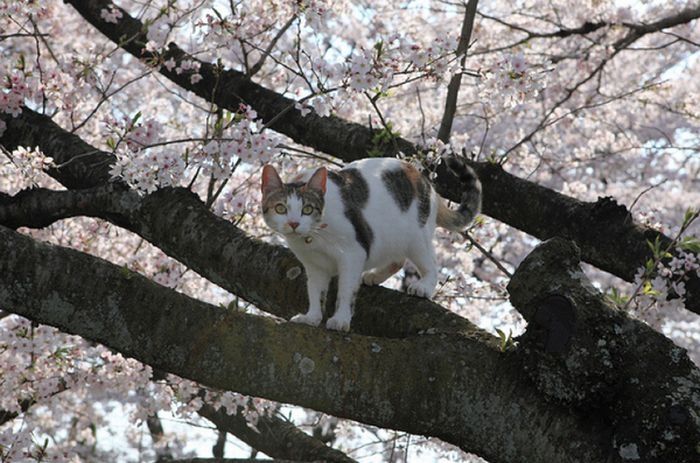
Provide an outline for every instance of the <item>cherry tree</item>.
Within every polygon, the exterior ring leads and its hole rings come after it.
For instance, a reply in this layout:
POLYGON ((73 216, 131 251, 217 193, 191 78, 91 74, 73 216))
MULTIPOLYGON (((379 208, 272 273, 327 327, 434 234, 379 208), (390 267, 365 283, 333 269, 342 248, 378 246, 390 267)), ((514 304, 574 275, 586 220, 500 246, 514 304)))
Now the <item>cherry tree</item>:
POLYGON ((0 461, 222 461, 244 442, 251 462, 258 454, 289 461, 401 461, 424 458, 498 462, 697 461, 700 454, 700 273, 700 151, 698 127, 700 116, 700 4, 692 1, 463 1, 233 0, 68 0, 64 1, 0 0, 0 461), (464 233, 437 233, 441 281, 433 302, 397 291, 413 274, 410 268, 385 286, 360 289, 349 334, 285 322, 306 307, 305 278, 300 263, 263 224, 258 203, 261 165, 272 162, 290 179, 315 165, 339 166, 363 157, 399 157, 415 164, 447 199, 460 201, 459 184, 441 160, 457 155, 474 168, 483 184, 483 215, 464 233), (205 427, 213 450, 192 446, 205 427))

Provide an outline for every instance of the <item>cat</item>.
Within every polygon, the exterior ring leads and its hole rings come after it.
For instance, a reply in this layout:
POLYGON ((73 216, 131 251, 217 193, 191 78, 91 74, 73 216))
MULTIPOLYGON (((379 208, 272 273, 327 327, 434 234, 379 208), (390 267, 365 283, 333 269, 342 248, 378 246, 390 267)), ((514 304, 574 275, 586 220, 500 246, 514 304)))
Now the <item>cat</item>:
POLYGON ((356 161, 337 171, 319 167, 307 181, 284 183, 275 169, 269 164, 263 167, 261 187, 263 217, 269 227, 283 236, 289 247, 304 266, 307 275, 308 311, 293 317, 290 321, 318 326, 322 320, 325 297, 331 277, 338 276, 338 287, 335 314, 325 322, 328 329, 346 331, 350 328, 355 295, 361 284, 379 285, 402 268, 406 259, 411 260, 421 277, 407 286, 407 293, 426 298, 432 297, 438 281, 437 265, 433 237, 436 225, 454 231, 462 231, 481 210, 481 185, 474 171, 455 157, 446 158, 448 167, 459 176, 463 191, 460 205, 456 211, 449 210, 445 200, 436 193, 428 179, 412 164, 398 159, 373 158, 356 161))

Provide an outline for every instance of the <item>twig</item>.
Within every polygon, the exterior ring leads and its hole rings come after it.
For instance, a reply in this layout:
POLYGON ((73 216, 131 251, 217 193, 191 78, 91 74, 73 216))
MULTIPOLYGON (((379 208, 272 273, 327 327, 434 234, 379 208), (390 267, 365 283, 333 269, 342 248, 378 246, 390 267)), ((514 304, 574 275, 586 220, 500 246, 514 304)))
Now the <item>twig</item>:
POLYGON ((272 50, 278 41, 297 18, 296 13, 288 20, 278 32, 268 45, 264 51, 260 59, 251 67, 247 73, 247 76, 250 77, 254 76, 262 67, 266 59, 271 53, 272 50))
POLYGON ((479 244, 475 239, 470 236, 468 232, 464 231, 459 234, 468 240, 486 257, 503 273, 509 278, 512 278, 513 274, 509 271, 494 257, 492 253, 479 244))
POLYGON ((470 0, 465 9, 464 19, 461 34, 456 52, 457 56, 461 55, 460 66, 460 72, 453 75, 448 85, 448 89, 443 116, 438 133, 437 138, 445 143, 449 142, 454 116, 456 111, 457 101, 462 75, 461 69, 465 66, 467 51, 471 36, 478 0, 470 0))

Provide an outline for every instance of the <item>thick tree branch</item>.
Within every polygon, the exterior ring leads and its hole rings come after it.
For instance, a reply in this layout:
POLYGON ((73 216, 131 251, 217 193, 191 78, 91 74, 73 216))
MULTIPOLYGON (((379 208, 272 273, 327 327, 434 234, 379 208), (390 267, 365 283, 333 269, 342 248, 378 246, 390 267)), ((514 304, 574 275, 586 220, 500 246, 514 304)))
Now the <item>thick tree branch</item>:
POLYGON ((33 148, 38 146, 46 155, 53 157, 55 163, 63 167, 51 169, 49 173, 66 187, 73 188, 85 188, 105 183, 110 180, 109 170, 114 159, 111 155, 107 154, 86 143, 79 137, 71 134, 56 124, 47 116, 40 114, 25 107, 19 117, 13 117, 9 114, 0 112, 0 119, 6 123, 7 127, 0 139, 0 145, 7 150, 11 151, 21 146, 33 148))
POLYGON ((604 296, 594 289, 579 266, 580 252, 572 242, 556 238, 542 243, 521 264, 508 285, 511 300, 529 323, 527 332, 521 337, 518 352, 522 357, 525 370, 541 392, 564 404, 608 417, 614 429, 613 439, 620 455, 638 456, 638 460, 646 462, 690 462, 697 458, 697 446, 700 442, 700 417, 697 412, 700 401, 700 371, 690 360, 685 351, 644 323, 631 319, 623 312, 609 306, 604 296))
MULTIPOLYGON (((67 191, 31 190, 16 196, 18 204, 11 203, 0 206, 0 224, 11 223, 14 227, 29 226, 35 223, 46 224, 47 218, 57 219, 62 211, 66 217, 81 215, 104 218, 135 232, 213 282, 272 314, 286 318, 305 310, 307 304, 302 266, 290 251, 280 246, 273 246, 252 238, 231 223, 212 214, 194 194, 184 189, 164 189, 144 198, 120 185, 114 184, 83 190, 67 191)), ((432 302, 380 287, 363 287, 358 296, 353 324, 353 331, 388 337, 401 337, 425 331, 458 332, 485 340, 491 338, 466 320, 432 302)), ((333 307, 333 298, 329 298, 328 307, 333 307)))
POLYGON ((605 461, 610 448, 605 424, 590 421, 538 398, 536 391, 522 381, 522 373, 513 357, 503 355, 488 344, 459 335, 420 336, 399 340, 342 334, 295 324, 283 324, 235 311, 225 311, 160 286, 139 275, 102 260, 74 250, 43 244, 0 226, 0 306, 28 318, 101 343, 152 366, 213 387, 299 405, 383 427, 434 436, 481 455, 495 463, 520 459, 531 462, 605 461), (85 285, 85 281, 98 281, 100 285, 85 285))
MULTIPOLYGON (((629 281, 651 255, 646 240, 657 238, 667 243, 671 240, 664 235, 636 224, 627 215, 620 221, 620 214, 611 214, 610 201, 604 200, 594 203, 585 203, 516 177, 489 163, 470 163, 480 177, 484 190, 483 212, 488 215, 543 240, 558 235, 575 241, 580 247, 585 261, 629 281), (540 207, 531 208, 533 203, 540 207)), ((235 110, 242 101, 253 106, 265 122, 278 117, 271 128, 289 136, 297 142, 333 155, 346 161, 364 158, 372 147, 373 130, 335 117, 321 117, 312 112, 305 117, 293 107, 294 102, 245 78, 244 74, 233 70, 222 70, 202 61, 199 73, 204 77, 199 83, 193 85, 185 73, 179 75, 161 67, 160 72, 177 84, 220 106, 235 110)), ((125 50, 144 60, 192 58, 172 43, 163 56, 156 56, 144 50, 145 34, 143 25, 125 12, 117 24, 107 23, 100 18, 100 11, 109 3, 105 0, 67 0, 83 17, 116 43, 122 44, 125 50)), ((460 194, 459 187, 453 176, 443 167, 438 169, 436 187, 443 197, 459 202, 460 194)), ((686 10, 645 27, 643 33, 647 33, 687 22, 700 16, 700 11, 696 8, 686 10)), ((686 308, 700 314, 700 278, 693 276, 687 284, 688 292, 686 308)), ((386 156, 392 156, 399 150, 407 154, 416 153, 417 147, 405 139, 396 138, 396 144, 387 147, 386 156)))
POLYGON ((700 5, 688 8, 678 13, 647 24, 626 24, 624 25, 632 30, 628 34, 613 45, 614 49, 621 49, 626 47, 643 36, 652 33, 659 32, 663 30, 687 23, 700 18, 700 5))
MULTIPOLYGON (((67 194, 56 203, 46 198, 55 192, 38 192, 13 205, 11 198, 0 199, 0 222, 8 226, 39 226, 57 218, 51 215, 93 215, 107 219, 137 233, 215 283, 255 303, 261 302, 254 296, 259 292, 268 293, 274 281, 261 278, 250 282, 253 286, 232 287, 232 281, 248 272, 259 272, 254 263, 255 255, 248 255, 243 259, 236 253, 235 238, 246 244, 249 238, 236 227, 216 217, 193 197, 187 201, 178 199, 185 193, 175 195, 165 190, 146 198, 124 193, 131 199, 122 201, 118 210, 104 203, 98 189, 91 198, 79 192, 67 194), (235 248, 226 258, 219 253, 223 246, 235 248), (191 220, 185 228, 179 222, 180 218, 189 216, 191 220), (199 251, 203 247, 212 249, 206 255, 199 251)), ((653 229, 641 227, 632 220, 627 209, 610 198, 603 198, 593 203, 583 202, 507 173, 498 165, 487 163, 472 163, 482 182, 492 186, 484 189, 484 212, 543 240, 558 236, 573 240, 578 244, 585 261, 631 282, 636 272, 652 255, 647 242, 658 239, 666 247, 672 240, 653 229)), ((13 125, 23 129, 13 132, 8 128, 0 143, 10 150, 20 145, 38 146, 57 161, 84 173, 83 165, 108 165, 112 157, 85 143, 78 137, 62 130, 48 118, 36 115, 26 108, 13 125), (62 146, 77 146, 80 153, 89 152, 93 154, 71 162, 71 155, 62 146), (29 131, 30 123, 35 124, 35 129, 29 131), (43 132, 52 135, 46 138, 42 137, 43 132)), ((298 273, 299 264, 287 250, 274 251, 262 244, 259 255, 280 265, 279 271, 270 276, 279 280, 298 273)), ((266 307, 278 315, 287 317, 306 307, 303 287, 291 293, 279 294, 280 307, 266 307)), ((687 291, 686 308, 700 314, 700 278, 692 274, 686 284, 687 291)), ((435 315, 422 317, 428 312, 418 311, 423 322, 414 325, 410 321, 404 328, 427 329, 426 323, 435 323, 440 326, 464 327, 458 320, 439 322, 435 315)), ((438 167, 446 181, 436 186, 442 195, 459 191, 458 183, 442 165, 438 167)), ((94 183, 73 177, 73 171, 61 172, 61 179, 68 186, 94 183)), ((394 298, 378 297, 365 301, 375 308, 384 307, 392 310, 396 307, 387 301, 394 298)), ((365 295, 379 293, 361 291, 361 304, 365 295)), ((390 315, 379 308, 379 313, 390 315)))

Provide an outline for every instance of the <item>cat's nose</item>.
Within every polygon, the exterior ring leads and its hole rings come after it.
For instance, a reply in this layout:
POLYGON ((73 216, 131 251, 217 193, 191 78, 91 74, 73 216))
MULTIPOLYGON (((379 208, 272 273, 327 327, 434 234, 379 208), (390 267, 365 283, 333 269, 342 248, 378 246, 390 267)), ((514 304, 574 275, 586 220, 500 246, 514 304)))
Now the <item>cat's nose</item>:
POLYGON ((291 221, 287 223, 294 231, 299 226, 299 222, 291 221))

